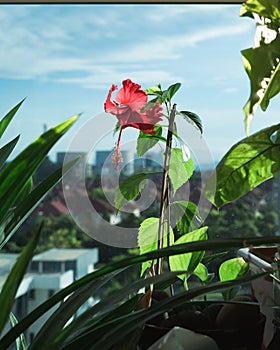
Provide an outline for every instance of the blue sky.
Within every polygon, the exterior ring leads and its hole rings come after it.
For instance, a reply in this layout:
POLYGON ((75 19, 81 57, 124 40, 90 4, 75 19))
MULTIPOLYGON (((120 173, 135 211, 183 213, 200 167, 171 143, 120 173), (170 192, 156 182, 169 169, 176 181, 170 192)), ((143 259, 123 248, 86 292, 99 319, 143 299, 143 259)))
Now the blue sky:
MULTIPOLYGON (((23 98, 28 97, 2 142, 8 141, 20 132, 21 136, 18 151, 42 133, 44 123, 50 127, 78 113, 83 112, 81 119, 50 153, 53 160, 57 151, 65 151, 82 125, 92 118, 96 119, 96 126, 87 137, 91 137, 96 149, 112 148, 115 140, 110 136, 116 122, 114 116, 102 114, 103 104, 112 83, 121 87, 121 81, 129 77, 144 88, 161 83, 164 88, 175 82, 182 82, 182 87, 176 98, 178 109, 194 111, 202 118, 204 126, 204 138, 215 160, 219 160, 229 147, 245 136, 243 121, 244 117, 242 109, 249 95, 249 82, 243 67, 240 51, 252 46, 255 28, 253 19, 239 17, 240 5, 0 5, 0 112, 2 116, 23 98), (100 133, 100 122, 109 133, 105 140, 100 133)), ((265 114, 259 110, 252 123, 251 132, 278 122, 279 98, 275 98, 265 114)), ((186 133, 186 139, 193 137, 182 122, 181 133, 186 133)), ((133 130, 126 129, 126 136, 133 135, 133 130)))

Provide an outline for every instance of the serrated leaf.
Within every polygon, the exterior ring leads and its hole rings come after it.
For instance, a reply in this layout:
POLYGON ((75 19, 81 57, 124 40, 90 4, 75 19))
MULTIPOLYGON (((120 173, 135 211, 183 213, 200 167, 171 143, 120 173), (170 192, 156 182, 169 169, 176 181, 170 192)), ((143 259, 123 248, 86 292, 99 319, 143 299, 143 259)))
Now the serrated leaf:
MULTIPOLYGON (((184 254, 170 256, 169 260, 171 271, 186 271, 188 277, 195 270, 197 266, 201 261, 204 255, 205 251, 197 251, 195 252, 187 252, 184 254)), ((189 233, 183 235, 175 241, 174 245, 176 245, 184 243, 188 243, 207 239, 207 231, 208 227, 203 227, 189 233)), ((186 275, 179 275, 178 277, 183 280, 185 279, 186 275)))
POLYGON ((168 87, 166 97, 168 102, 170 102, 171 101, 173 97, 180 88, 181 87, 181 83, 176 83, 168 87))
POLYGON ((145 185, 145 181, 147 177, 147 173, 141 173, 132 176, 125 180, 120 184, 119 188, 116 192, 114 199, 115 206, 117 210, 117 211, 130 201, 136 198, 145 185))
POLYGON ((260 184, 276 175, 280 170, 279 153, 280 155, 280 141, 278 136, 273 142, 272 137, 275 132, 280 130, 280 124, 278 124, 264 129, 250 136, 245 138, 236 144, 230 149, 217 166, 216 171, 209 180, 206 185, 205 192, 207 199, 213 203, 218 208, 225 204, 230 202, 242 196, 260 184), (213 185, 216 181, 216 189, 213 193, 213 185))
POLYGON ((169 170, 169 177, 171 181, 173 187, 174 193, 175 194, 178 189, 189 180, 189 179, 192 175, 194 170, 194 163, 192 159, 190 159, 184 163, 183 158, 182 150, 179 148, 172 148, 171 150, 171 154, 169 170))
POLYGON ((199 215, 198 208, 194 203, 187 201, 179 200, 181 201, 175 201, 170 204, 171 215, 171 219, 172 227, 177 226, 178 231, 182 234, 184 234, 196 228, 201 225, 201 219, 199 215))
POLYGON ((179 112, 187 122, 192 124, 192 125, 196 126, 201 133, 202 135, 203 131, 203 127, 201 119, 198 115, 192 112, 188 111, 181 111, 179 112))
POLYGON ((249 263, 246 262, 243 258, 239 257, 237 258, 233 258, 225 261, 220 265, 219 270, 219 275, 220 281, 224 282, 225 281, 234 280, 243 276, 248 272, 249 268, 249 263))
POLYGON ((2 137, 6 129, 15 115, 18 110, 24 101, 26 99, 24 99, 18 103, 13 109, 8 112, 0 122, 0 138, 2 137))
POLYGON ((142 157, 146 152, 152 148, 160 141, 166 142, 166 138, 162 137, 162 127, 159 125, 155 125, 154 132, 155 130, 155 134, 151 135, 151 134, 144 133, 140 130, 139 135, 137 141, 137 153, 138 157, 142 157))
MULTIPOLYGON (((158 249, 158 239, 159 219, 151 217, 152 218, 145 219, 141 224, 138 233, 138 245, 140 249, 140 254, 144 254, 158 249)), ((164 224, 164 241, 163 248, 173 244, 174 240, 174 235, 172 230, 170 227, 170 240, 168 243, 168 226, 166 221, 164 224)), ((152 259, 143 263, 142 262, 141 276, 149 268, 151 267, 152 259)))

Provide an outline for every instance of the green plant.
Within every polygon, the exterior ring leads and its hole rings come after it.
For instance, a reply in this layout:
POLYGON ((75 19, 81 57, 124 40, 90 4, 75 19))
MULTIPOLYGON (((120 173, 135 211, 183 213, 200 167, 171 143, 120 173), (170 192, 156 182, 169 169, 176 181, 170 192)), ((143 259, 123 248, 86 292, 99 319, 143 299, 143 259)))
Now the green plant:
MULTIPOLYGON (((146 94, 153 94, 154 100, 147 102, 141 92, 141 108, 137 111, 144 117, 140 120, 120 119, 116 129, 120 131, 114 155, 117 167, 121 161, 120 144, 121 133, 127 125, 140 130, 137 145, 137 154, 142 155, 157 143, 163 141, 166 145, 160 213, 159 217, 147 218, 141 225, 139 232, 140 254, 112 263, 89 274, 53 295, 21 320, 15 321, 12 316, 13 328, 0 339, 0 348, 4 350, 17 341, 18 349, 26 347, 21 335, 34 322, 53 307, 59 305, 56 310, 42 327, 28 348, 30 350, 103 349, 119 349, 126 344, 128 349, 136 348, 141 331, 145 323, 153 318, 178 307, 196 305, 196 298, 212 292, 225 291, 229 294, 234 287, 246 283, 259 276, 242 276, 248 266, 239 260, 228 260, 220 267, 220 282, 211 282, 205 266, 211 257, 204 256, 205 251, 261 244, 280 243, 280 237, 249 237, 207 240, 206 227, 199 228, 200 222, 197 207, 191 202, 172 200, 172 195, 191 177, 193 170, 193 163, 191 159, 182 161, 185 150, 174 121, 180 115, 202 131, 202 123, 196 115, 188 111, 177 112, 177 107, 170 102, 181 85, 177 83, 164 90, 159 85, 146 90, 146 94), (127 267, 142 264, 142 277, 119 290, 103 298, 96 304, 76 318, 71 319, 84 302, 93 295, 117 274, 126 272, 127 267), (148 307, 150 300, 152 286, 164 285, 170 287, 178 277, 184 281, 185 290, 148 307), (167 112, 165 116, 168 121, 167 136, 163 135, 162 126, 151 123, 150 108, 155 113, 159 113, 158 104, 165 105, 167 112), (199 275, 204 285, 190 289, 187 284, 189 276, 195 273, 199 275), (173 230, 170 226, 169 213, 172 209, 176 228, 182 235, 175 240, 173 230), (173 137, 177 140, 179 147, 172 148, 173 137), (151 276, 143 278, 147 270, 151 276), (178 177, 178 168, 183 177, 178 177), (147 293, 140 292, 145 287, 147 293), (168 264, 163 265, 163 258, 168 264)), ((262 182, 279 172, 279 137, 271 141, 271 137, 276 131, 279 135, 279 124, 248 137, 233 147, 217 167, 217 191, 211 191, 211 181, 207 188, 208 198, 218 207, 239 197, 262 182)), ((59 179, 62 174, 51 175, 43 185, 34 190, 13 209, 18 194, 10 195, 21 176, 18 166, 24 157, 29 157, 28 161, 33 160, 41 141, 34 147, 29 148, 19 160, 3 170, 4 175, 0 174, 0 199, 4 206, 0 208, 0 217, 2 224, 3 245, 7 241, 45 194, 59 179)), ((31 258, 39 235, 39 230, 37 234, 27 245, 13 269, 0 296, 0 300, 7 306, 0 311, 1 327, 8 320, 16 290, 31 258)), ((138 195, 148 174, 142 173, 127 179, 122 183, 115 197, 115 202, 117 210, 138 195)), ((254 12, 267 15, 267 8, 273 18, 279 18, 277 8, 274 0, 267 2, 270 6, 264 6, 263 1, 251 0, 244 5, 248 14, 254 12)), ((267 101, 279 91, 278 68, 272 78, 273 82, 267 90, 267 101)), ((260 62, 258 56, 250 52, 244 54, 252 67, 260 62)), ((253 83, 257 81, 258 70, 246 68, 253 83)), ((48 134, 52 138, 60 130, 66 130, 74 120, 48 134)), ((258 100, 252 102, 244 111, 250 110, 250 116, 254 111, 253 106, 262 102, 258 100)), ((1 154, 7 154, 13 147, 14 141, 3 150, 1 154)), ((28 183, 31 173, 27 177, 24 171, 24 180, 17 189, 28 183)), ((118 104, 107 107, 114 111, 118 104)), ((157 114, 156 124, 160 120, 161 115, 157 114)), ((119 115, 128 111, 124 108, 119 115)), ((39 163, 34 163, 33 171, 39 163)))

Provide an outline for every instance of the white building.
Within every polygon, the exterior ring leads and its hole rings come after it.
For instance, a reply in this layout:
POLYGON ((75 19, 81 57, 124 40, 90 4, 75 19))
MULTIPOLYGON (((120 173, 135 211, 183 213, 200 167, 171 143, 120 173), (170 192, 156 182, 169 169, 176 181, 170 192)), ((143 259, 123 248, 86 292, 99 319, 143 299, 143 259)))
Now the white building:
MULTIPOLYGON (((95 270, 94 266, 98 261, 98 252, 97 248, 91 249, 55 249, 55 248, 34 256, 29 268, 28 272, 25 276, 18 290, 15 303, 13 308, 13 312, 18 319, 22 318, 59 290, 63 289, 74 281, 95 270)), ((0 254, 0 289, 1 289, 8 275, 18 256, 17 254, 0 254)), ((28 343, 32 340, 35 335, 50 315, 56 308, 56 306, 37 321, 31 325, 25 335, 28 343)), ((80 312, 98 301, 91 299, 78 311, 80 312)))

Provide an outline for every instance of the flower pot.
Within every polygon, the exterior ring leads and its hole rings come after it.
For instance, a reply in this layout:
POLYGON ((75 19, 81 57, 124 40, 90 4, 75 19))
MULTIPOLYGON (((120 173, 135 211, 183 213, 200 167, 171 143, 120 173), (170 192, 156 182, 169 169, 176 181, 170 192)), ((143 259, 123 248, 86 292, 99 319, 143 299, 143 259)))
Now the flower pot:
MULTIPOLYGON (((207 336, 214 340, 220 350, 235 350, 239 349, 254 350, 260 350, 262 346, 263 333, 265 325, 265 316, 261 313, 258 306, 250 304, 234 304, 215 303, 204 308, 199 311, 192 308, 190 303, 188 308, 177 310, 172 310, 167 318, 163 317, 157 317, 146 324, 144 328, 140 339, 139 346, 141 350, 147 350, 155 344, 162 344, 170 338, 166 334, 176 327, 180 327, 182 329, 186 329, 195 333, 207 336)), ((250 296, 246 296, 247 300, 241 299, 237 299, 232 301, 243 301, 251 302, 255 300, 250 296)), ((207 340, 201 338, 202 343, 207 340)), ((199 341, 197 336, 196 341, 199 341)))

